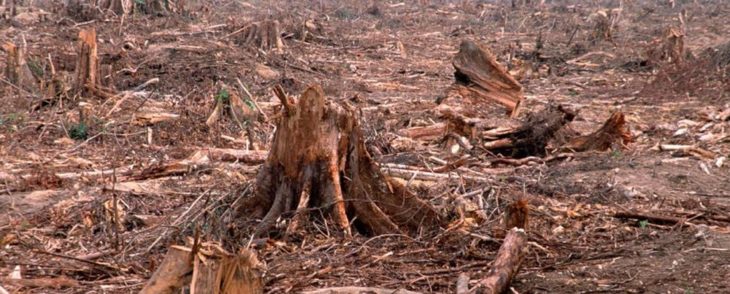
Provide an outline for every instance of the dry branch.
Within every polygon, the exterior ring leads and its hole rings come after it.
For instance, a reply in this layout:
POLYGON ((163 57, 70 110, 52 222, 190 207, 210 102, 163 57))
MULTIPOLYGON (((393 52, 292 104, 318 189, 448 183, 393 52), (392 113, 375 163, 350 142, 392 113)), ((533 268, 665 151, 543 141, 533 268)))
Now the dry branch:
POLYGON ((614 214, 614 218, 631 219, 646 220, 653 223, 662 224, 673 225, 683 223, 687 220, 683 218, 655 214, 646 212, 630 211, 625 211, 623 212, 618 212, 614 214))

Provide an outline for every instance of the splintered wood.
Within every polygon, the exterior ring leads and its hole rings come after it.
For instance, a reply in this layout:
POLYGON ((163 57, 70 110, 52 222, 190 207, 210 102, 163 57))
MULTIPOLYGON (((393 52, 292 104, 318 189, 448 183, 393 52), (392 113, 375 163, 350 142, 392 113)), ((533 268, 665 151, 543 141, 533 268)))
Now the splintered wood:
POLYGON ((263 293, 263 265, 251 251, 243 249, 237 254, 232 254, 214 244, 206 243, 202 245, 194 244, 192 248, 174 245, 169 248, 166 256, 140 293, 147 294, 156 294, 161 293, 165 294, 180 293, 182 289, 189 288, 189 294, 218 294, 225 293, 258 294, 263 293))
POLYGON ((441 217, 429 204, 408 191, 404 185, 383 175, 378 166, 366 151, 356 112, 348 104, 340 104, 326 101, 321 86, 310 86, 296 102, 277 87, 275 93, 282 103, 282 113, 276 129, 268 158, 262 167, 256 180, 254 196, 239 209, 241 214, 263 219, 256 228, 255 236, 267 235, 279 219, 294 212, 286 231, 291 232, 295 231, 312 207, 324 207, 341 233, 349 235, 351 231, 349 215, 353 217, 355 227, 365 234, 403 233, 435 229, 441 222, 441 217))
POLYGON ((516 117, 519 113, 521 103, 524 99, 522 87, 506 70, 503 66, 499 64, 493 54, 487 49, 469 40, 465 40, 460 44, 460 49, 453 61, 456 82, 451 88, 446 98, 447 102, 453 96, 461 96, 465 98, 461 103, 469 102, 476 107, 486 99, 495 101, 507 107, 511 117, 516 117))

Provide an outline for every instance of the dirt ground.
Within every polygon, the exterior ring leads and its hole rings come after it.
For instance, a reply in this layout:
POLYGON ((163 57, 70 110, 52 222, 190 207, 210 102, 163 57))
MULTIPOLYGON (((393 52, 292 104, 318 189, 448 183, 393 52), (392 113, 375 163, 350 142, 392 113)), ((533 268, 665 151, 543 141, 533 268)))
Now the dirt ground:
POLYGON ((265 119, 242 126, 228 117, 208 126, 222 82, 244 95, 239 79, 268 118, 275 118, 279 104, 271 89, 278 84, 293 96, 311 84, 321 84, 330 100, 347 101, 360 109, 370 152, 383 168, 405 166, 426 171, 468 155, 472 159, 440 180, 402 179, 421 197, 437 207, 453 224, 459 220, 457 208, 478 215, 462 232, 445 228, 435 234, 334 237, 327 222, 313 222, 295 237, 258 240, 251 246, 265 264, 265 290, 270 293, 296 292, 338 286, 367 286, 435 293, 455 293, 458 274, 467 273, 474 285, 488 270, 500 244, 495 238, 506 205, 521 197, 530 203, 529 252, 511 287, 514 293, 730 293, 730 148, 730 92, 730 1, 661 1, 546 1, 512 7, 510 1, 223 1, 189 1, 186 10, 166 15, 88 16, 68 15, 59 2, 20 3, 14 18, 4 6, 0 40, 24 47, 31 70, 42 76, 68 81, 77 63, 77 36, 81 29, 97 28, 102 83, 123 94, 107 98, 90 95, 47 98, 14 85, 2 75, 0 114, 0 285, 11 293, 124 293, 140 291, 171 244, 185 244, 196 232, 234 252, 248 244, 254 221, 236 217, 236 204, 250 195, 260 160, 239 160, 210 155, 203 160, 194 156, 218 148, 266 151, 275 126, 265 119), (454 80, 453 58, 465 38, 486 46, 524 87, 525 99, 520 116, 510 119, 502 106, 487 100, 472 112, 488 126, 512 126, 549 105, 562 105, 578 111, 569 128, 584 135, 598 129, 614 111, 624 113, 634 141, 625 148, 602 151, 570 152, 556 159, 513 165, 494 161, 498 156, 479 148, 452 152, 441 140, 407 139, 399 131, 440 122, 436 106, 454 80), (279 20, 284 48, 271 50, 245 44, 235 32, 252 22, 279 20), (647 53, 661 46, 669 28, 682 28, 684 47, 681 63, 647 53), (671 217, 680 222, 616 216, 628 211, 671 217), (56 278, 51 285, 32 285, 12 280, 18 272, 27 280, 56 278), (602 13, 613 23, 609 37, 595 27, 602 13), (671 151, 659 145, 687 145, 702 151, 671 151), (170 114, 160 122, 143 119, 150 114, 170 114), (111 215, 123 216, 124 222, 111 222, 111 215), (159 82, 133 89, 155 77, 159 82))

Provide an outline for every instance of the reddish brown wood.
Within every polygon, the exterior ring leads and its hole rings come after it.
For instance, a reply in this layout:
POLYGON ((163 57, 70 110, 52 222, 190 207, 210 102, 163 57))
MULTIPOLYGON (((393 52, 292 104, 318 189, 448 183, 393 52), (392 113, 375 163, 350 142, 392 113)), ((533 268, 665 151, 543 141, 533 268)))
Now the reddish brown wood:
POLYGON ((581 151, 594 150, 603 151, 613 147, 617 147, 622 150, 625 146, 633 141, 631 134, 625 124, 625 117, 623 113, 615 112, 609 118, 603 125, 602 127, 589 135, 581 136, 571 139, 568 144, 567 144, 561 148, 574 151, 581 151))
POLYGON ((492 267, 485 277, 479 281, 473 290, 474 293, 502 293, 507 290, 512 280, 516 275, 527 252, 527 236, 524 230, 519 228, 512 228, 508 233, 498 252, 492 267))
POLYGON ((456 82, 454 86, 457 93, 466 98, 472 100, 482 100, 487 99, 495 101, 505 106, 509 109, 511 118, 518 115, 521 102, 524 98, 522 88, 519 82, 514 79, 506 70, 503 66, 499 64, 493 54, 487 49, 469 40, 465 40, 460 44, 460 49, 453 61, 453 65, 456 71, 455 74, 456 82))

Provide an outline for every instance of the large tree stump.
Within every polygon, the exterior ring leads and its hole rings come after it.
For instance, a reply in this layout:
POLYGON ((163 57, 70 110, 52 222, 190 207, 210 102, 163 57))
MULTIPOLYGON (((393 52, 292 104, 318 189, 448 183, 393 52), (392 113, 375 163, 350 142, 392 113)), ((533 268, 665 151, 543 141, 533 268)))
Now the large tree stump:
MULTIPOLYGON (((282 89, 277 87, 276 93, 283 105, 282 115, 277 125, 269 155, 258 174, 254 195, 243 207, 244 212, 262 220, 256 229, 255 235, 268 234, 278 218, 290 219, 286 232, 294 231, 300 222, 308 216, 307 212, 313 209, 324 209, 339 231, 349 235, 351 223, 363 234, 414 233, 421 229, 429 230, 441 225, 441 217, 429 204, 406 190, 405 186, 383 175, 378 166, 366 151, 356 112, 348 104, 340 104, 326 101, 321 87, 315 85, 306 89, 297 102, 284 94, 282 89)), ((311 216, 320 216, 318 212, 311 216)))
POLYGON ((452 87, 448 96, 459 95, 466 99, 477 108, 485 99, 495 101, 507 107, 512 118, 518 115, 521 102, 524 99, 523 95, 522 86, 508 73, 504 67, 499 64, 493 54, 487 49, 469 40, 463 40, 460 46, 460 49, 453 61, 453 65, 455 69, 455 83, 452 87))

